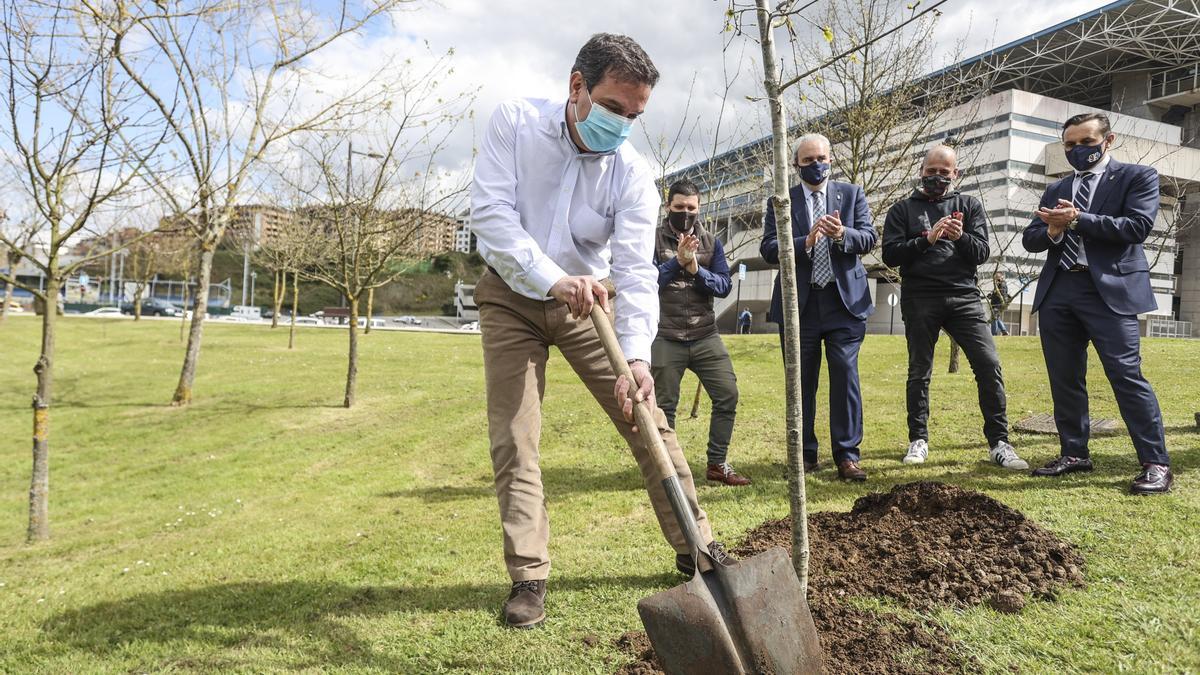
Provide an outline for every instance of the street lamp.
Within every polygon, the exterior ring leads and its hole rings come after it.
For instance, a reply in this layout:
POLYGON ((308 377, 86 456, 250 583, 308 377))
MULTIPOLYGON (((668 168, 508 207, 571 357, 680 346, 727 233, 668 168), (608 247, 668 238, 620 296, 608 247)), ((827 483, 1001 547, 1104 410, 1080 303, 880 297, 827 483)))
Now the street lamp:
MULTIPOLYGON (((384 155, 373 152, 354 151, 353 147, 352 140, 347 140, 347 171, 346 190, 345 194, 346 198, 346 206, 348 209, 350 199, 352 175, 352 163, 354 154, 375 159, 384 159, 384 155)), ((340 294, 340 307, 346 307, 346 298, 344 294, 340 294)))
POLYGON ((254 292, 257 273, 256 271, 252 271, 251 274, 250 297, 250 304, 252 305, 256 304, 255 301, 255 292, 254 292))

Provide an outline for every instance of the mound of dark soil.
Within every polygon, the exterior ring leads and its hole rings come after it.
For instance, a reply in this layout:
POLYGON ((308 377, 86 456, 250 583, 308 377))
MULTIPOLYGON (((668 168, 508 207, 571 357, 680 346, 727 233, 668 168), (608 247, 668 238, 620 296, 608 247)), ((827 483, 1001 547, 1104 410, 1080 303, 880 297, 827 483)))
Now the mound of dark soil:
MULTIPOLYGON (((1018 512, 985 495, 940 483, 920 482, 896 486, 889 493, 874 493, 858 499, 850 513, 823 512, 810 515, 810 605, 824 651, 826 673, 906 673, 961 672, 975 669, 974 664, 956 652, 952 639, 940 626, 913 616, 863 610, 847 602, 852 597, 886 597, 920 613, 941 606, 971 606, 986 602, 999 611, 1019 612, 1027 596, 1051 601, 1061 586, 1083 586, 1083 560, 1078 551, 1018 512)), ((751 531, 733 553, 744 558, 777 545, 790 550, 790 519, 769 521, 751 531)), ((643 633, 626 633, 617 646, 638 661, 617 672, 626 674, 659 672, 648 640, 643 633)))

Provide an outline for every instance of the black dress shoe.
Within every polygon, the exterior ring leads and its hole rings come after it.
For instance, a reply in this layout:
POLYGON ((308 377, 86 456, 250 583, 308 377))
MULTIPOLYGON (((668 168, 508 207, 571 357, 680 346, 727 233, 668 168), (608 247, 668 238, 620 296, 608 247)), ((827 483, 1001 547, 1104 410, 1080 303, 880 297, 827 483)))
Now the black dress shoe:
POLYGON ((1169 466, 1157 464, 1145 464, 1143 472, 1134 479, 1130 489, 1131 493, 1140 495, 1168 493, 1173 483, 1173 475, 1169 466))
POLYGON ((809 462, 804 460, 803 466, 805 473, 812 473, 816 472, 820 469, 820 465, 818 461, 809 462))
POLYGON ((1031 476, 1046 476, 1055 477, 1074 472, 1087 472, 1093 470, 1093 462, 1088 458, 1081 458, 1070 456, 1061 456, 1047 463, 1044 467, 1036 469, 1032 472, 1031 476))

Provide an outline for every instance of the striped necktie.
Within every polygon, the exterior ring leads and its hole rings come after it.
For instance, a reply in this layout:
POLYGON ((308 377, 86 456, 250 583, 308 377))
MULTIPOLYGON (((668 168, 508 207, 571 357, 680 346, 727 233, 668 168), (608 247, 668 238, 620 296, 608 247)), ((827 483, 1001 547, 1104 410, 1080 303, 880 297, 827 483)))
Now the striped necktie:
MULTIPOLYGON (((811 283, 822 287, 832 281, 833 275, 830 252, 830 239, 826 236, 821 236, 814 246, 812 257, 812 274, 811 283)), ((815 226, 816 220, 826 214, 822 192, 812 192, 812 225, 815 226)))
MULTIPOLYGON (((1060 256, 1059 267, 1065 270, 1069 269, 1075 265, 1078 258, 1081 242, 1081 238, 1074 230, 1068 229, 1065 233, 1062 250, 1060 256)), ((1089 205, 1092 191, 1092 181, 1097 175, 1091 172, 1078 174, 1080 183, 1073 200, 1074 207, 1081 212, 1086 212, 1089 205)))

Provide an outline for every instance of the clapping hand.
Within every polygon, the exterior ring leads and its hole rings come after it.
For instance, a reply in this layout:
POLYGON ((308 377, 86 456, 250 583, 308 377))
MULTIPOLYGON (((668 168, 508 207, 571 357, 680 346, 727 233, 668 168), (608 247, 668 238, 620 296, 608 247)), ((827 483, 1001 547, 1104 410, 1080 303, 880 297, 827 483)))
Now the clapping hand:
POLYGON ((685 234, 680 236, 676 253, 681 266, 689 272, 695 274, 698 270, 698 263, 696 257, 700 242, 699 237, 694 234, 685 234))

